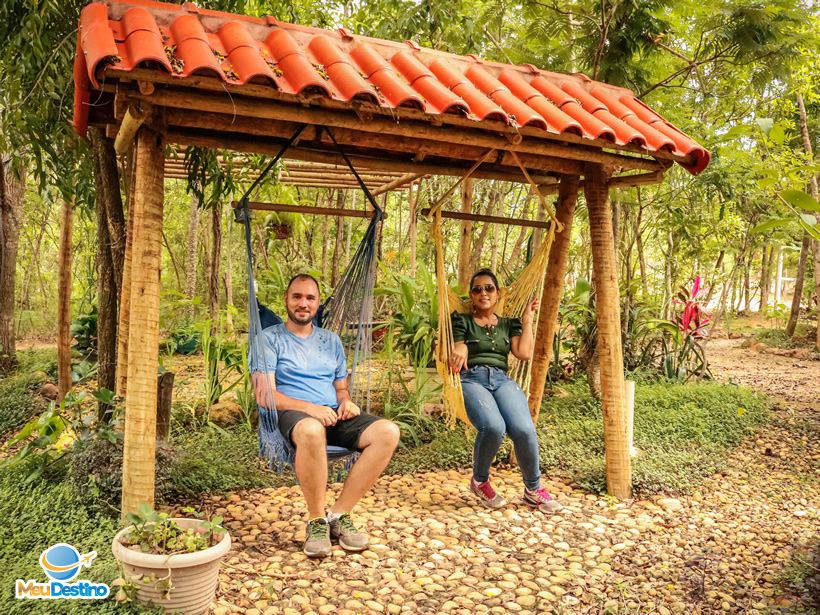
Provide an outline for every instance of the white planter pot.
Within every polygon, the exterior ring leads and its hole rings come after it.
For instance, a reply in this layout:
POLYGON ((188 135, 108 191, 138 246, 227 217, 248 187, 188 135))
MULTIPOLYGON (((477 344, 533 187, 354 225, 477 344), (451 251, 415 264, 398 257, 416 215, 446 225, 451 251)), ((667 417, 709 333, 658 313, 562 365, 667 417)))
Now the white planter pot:
MULTIPOLYGON (((121 544, 121 540, 132 528, 128 527, 117 533, 112 544, 113 554, 121 565, 125 580, 136 587, 139 601, 164 607, 168 612, 180 612, 186 615, 199 615, 207 612, 214 598, 221 561, 230 549, 231 540, 227 530, 218 544, 207 549, 192 553, 160 555, 133 550, 121 544)), ((194 519, 175 518, 175 522, 184 529, 198 526, 202 521, 194 519)))

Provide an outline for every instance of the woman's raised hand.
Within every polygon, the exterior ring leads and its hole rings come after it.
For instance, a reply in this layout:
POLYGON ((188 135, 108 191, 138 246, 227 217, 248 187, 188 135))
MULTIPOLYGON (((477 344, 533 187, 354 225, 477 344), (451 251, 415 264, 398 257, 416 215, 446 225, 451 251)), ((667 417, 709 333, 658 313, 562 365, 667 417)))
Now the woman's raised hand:
POLYGON ((522 322, 527 321, 532 322, 534 315, 537 311, 540 304, 540 300, 536 295, 531 301, 524 309, 522 316, 522 322))
POLYGON ((459 373, 466 364, 468 353, 467 344, 461 341, 455 343, 450 356, 450 368, 453 373, 459 373))

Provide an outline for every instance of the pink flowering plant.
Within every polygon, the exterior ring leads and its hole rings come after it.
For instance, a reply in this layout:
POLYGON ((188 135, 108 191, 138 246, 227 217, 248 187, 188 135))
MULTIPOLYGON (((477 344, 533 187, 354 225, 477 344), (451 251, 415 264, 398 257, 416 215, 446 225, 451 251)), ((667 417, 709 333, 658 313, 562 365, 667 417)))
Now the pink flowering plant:
POLYGON ((694 281, 692 288, 681 287, 673 302, 677 306, 683 306, 671 321, 659 321, 656 325, 666 333, 661 340, 661 370, 667 378, 685 381, 695 378, 711 377, 702 341, 708 336, 708 328, 712 319, 697 299, 702 286, 699 275, 694 281))

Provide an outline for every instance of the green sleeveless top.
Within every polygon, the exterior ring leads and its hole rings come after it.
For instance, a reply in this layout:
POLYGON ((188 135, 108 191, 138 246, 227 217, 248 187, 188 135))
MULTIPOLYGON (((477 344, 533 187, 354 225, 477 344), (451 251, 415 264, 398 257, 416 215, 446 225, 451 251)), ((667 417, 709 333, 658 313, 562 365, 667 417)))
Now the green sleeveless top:
POLYGON ((463 314, 453 311, 451 318, 454 341, 466 343, 468 350, 467 367, 484 366, 496 367, 506 372, 508 368, 508 356, 511 350, 511 338, 522 335, 522 325, 519 318, 498 317, 498 325, 485 327, 477 324, 471 314, 463 314))

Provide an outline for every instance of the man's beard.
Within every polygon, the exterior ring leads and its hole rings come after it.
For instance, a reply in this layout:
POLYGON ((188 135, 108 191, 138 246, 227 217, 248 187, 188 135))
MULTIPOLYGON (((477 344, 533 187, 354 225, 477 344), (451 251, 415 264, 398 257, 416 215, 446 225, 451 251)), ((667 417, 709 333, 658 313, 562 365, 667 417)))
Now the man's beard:
POLYGON ((299 325, 304 325, 308 324, 312 322, 315 315, 307 311, 305 316, 298 315, 294 312, 287 310, 288 316, 291 321, 299 325))

